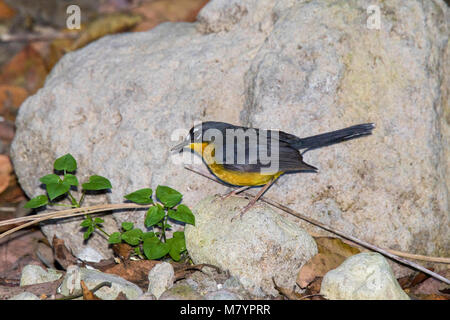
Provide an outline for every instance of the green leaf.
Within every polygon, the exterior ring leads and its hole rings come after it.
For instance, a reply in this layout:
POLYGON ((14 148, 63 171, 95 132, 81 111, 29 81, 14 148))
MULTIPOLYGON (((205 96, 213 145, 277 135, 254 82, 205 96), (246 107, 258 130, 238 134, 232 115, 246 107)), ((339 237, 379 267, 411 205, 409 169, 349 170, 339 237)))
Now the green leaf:
POLYGON ((54 168, 55 170, 72 172, 76 170, 77 169, 77 165, 76 161, 72 155, 71 154, 67 154, 55 160, 54 164, 54 168))
POLYGON ((40 178, 39 181, 40 181, 44 184, 56 183, 60 182, 60 179, 58 175, 54 174, 49 174, 40 178))
POLYGON ((58 197, 66 193, 70 190, 70 185, 64 182, 60 182, 56 183, 52 183, 46 184, 46 189, 49 196, 50 200, 53 200, 58 197))
POLYGON ((168 244, 170 248, 169 250, 169 254, 174 261, 179 261, 181 257, 181 253, 186 250, 185 241, 183 236, 183 238, 177 237, 179 238, 172 237, 174 238, 168 239, 166 243, 168 244))
POLYGON ((168 230, 172 228, 172 226, 170 224, 166 223, 164 225, 164 230, 168 230))
POLYGON ((172 209, 168 211, 168 216, 172 219, 179 221, 184 222, 188 224, 195 225, 195 217, 191 211, 186 205, 180 204, 177 208, 176 210, 172 210, 172 209))
POLYGON ((138 229, 134 229, 127 231, 122 234, 122 240, 133 246, 139 244, 142 238, 143 234, 142 230, 138 229))
POLYGON ((115 232, 111 234, 108 240, 108 243, 113 244, 121 243, 122 239, 121 237, 121 233, 119 232, 115 232))
POLYGON ((86 227, 93 226, 93 221, 91 217, 90 216, 88 217, 84 220, 82 222, 80 225, 82 227, 86 227))
POLYGON ((82 184, 82 188, 86 190, 101 190, 110 189, 112 188, 111 184, 109 180, 101 176, 96 175, 92 175, 94 176, 89 177, 89 182, 82 184))
POLYGON ((48 199, 46 195, 40 195, 34 198, 33 198, 27 202, 24 206, 26 208, 37 208, 45 205, 48 204, 48 199))
POLYGON ((146 227, 149 227, 154 225, 161 221, 165 215, 164 209, 161 206, 157 205, 149 208, 146 215, 145 221, 144 223, 146 227))
POLYGON ((139 246, 138 246, 134 248, 134 251, 136 255, 141 256, 142 256, 142 253, 139 246))
POLYGON ((145 240, 145 239, 157 236, 155 234, 155 232, 147 232, 143 234, 142 239, 144 242, 145 240))
POLYGON ((148 188, 144 188, 131 193, 125 196, 126 199, 139 204, 152 204, 153 200, 151 198, 153 192, 152 189, 148 188))
POLYGON ((145 238, 143 245, 144 253, 145 255, 148 259, 153 260, 158 259, 163 257, 169 252, 170 248, 168 244, 160 241, 159 238, 155 237, 145 238))
POLYGON ((71 174, 66 174, 65 173, 63 182, 67 183, 72 186, 78 186, 78 180, 76 176, 71 174))
POLYGON ((134 225, 133 223, 129 222, 124 222, 121 224, 122 228, 126 231, 130 231, 129 230, 133 229, 134 225))
POLYGON ((85 232, 83 238, 84 236, 84 240, 86 240, 90 237, 94 230, 94 228, 91 224, 91 226, 89 226, 87 231, 85 232))
POLYGON ((104 220, 100 218, 95 218, 94 221, 95 224, 100 224, 104 222, 104 220))
POLYGON ((173 207, 180 202, 182 198, 182 194, 175 190, 169 187, 165 186, 158 186, 156 190, 156 195, 159 200, 163 203, 165 207, 171 208, 173 207))
POLYGON ((175 238, 178 238, 185 239, 185 235, 183 231, 177 231, 173 233, 173 237, 175 238))

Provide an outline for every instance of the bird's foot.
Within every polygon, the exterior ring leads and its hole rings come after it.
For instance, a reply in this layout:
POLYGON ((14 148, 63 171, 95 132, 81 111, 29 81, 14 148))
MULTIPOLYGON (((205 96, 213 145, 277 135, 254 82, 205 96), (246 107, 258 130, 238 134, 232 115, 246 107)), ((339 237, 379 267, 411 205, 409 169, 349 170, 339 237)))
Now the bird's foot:
POLYGON ((242 188, 235 189, 225 194, 221 195, 216 195, 218 199, 222 200, 222 201, 227 199, 232 196, 237 197, 244 198, 248 198, 247 196, 241 195, 239 193, 249 188, 250 187, 246 186, 244 187, 240 187, 242 188))
POLYGON ((241 219, 244 214, 254 206, 257 200, 256 198, 253 198, 239 213, 232 217, 231 222, 232 222, 237 218, 239 217, 241 219))

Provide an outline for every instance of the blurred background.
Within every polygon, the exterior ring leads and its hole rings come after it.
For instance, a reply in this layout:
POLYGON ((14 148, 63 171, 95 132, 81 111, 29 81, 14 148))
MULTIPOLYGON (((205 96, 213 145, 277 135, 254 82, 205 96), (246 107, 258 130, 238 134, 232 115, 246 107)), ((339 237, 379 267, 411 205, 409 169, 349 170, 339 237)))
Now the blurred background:
MULTIPOLYGON (((14 123, 19 108, 23 101, 42 87, 49 72, 64 54, 83 47, 104 36, 124 32, 136 32, 150 30, 162 22, 173 21, 194 22, 198 12, 209 0, 23 0, 0 0, 0 220, 16 218, 30 213, 22 207, 27 200, 17 181, 9 156, 10 145, 14 137, 14 123), (80 9, 80 29, 69 30, 66 23, 69 15, 66 10, 69 5, 77 5, 80 9)), ((51 258, 51 248, 37 226, 35 229, 25 230, 10 237, 0 240, 0 278, 14 279, 20 275, 21 266, 32 262, 43 265, 51 258)), ((0 232, 6 231, 6 227, 0 227, 0 232)))

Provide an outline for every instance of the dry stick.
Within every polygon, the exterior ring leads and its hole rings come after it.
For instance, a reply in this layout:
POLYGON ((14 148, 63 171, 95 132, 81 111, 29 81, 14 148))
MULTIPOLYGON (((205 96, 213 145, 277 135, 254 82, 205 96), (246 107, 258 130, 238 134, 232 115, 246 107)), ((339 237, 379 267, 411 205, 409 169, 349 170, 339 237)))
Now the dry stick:
MULTIPOLYGON (((325 225, 318 221, 300 214, 289 208, 281 204, 269 199, 265 197, 261 197, 260 200, 266 203, 284 211, 294 216, 310 223, 335 234, 339 236, 352 241, 360 245, 382 254, 391 258, 392 259, 402 263, 429 275, 450 285, 450 280, 436 273, 429 270, 418 264, 402 258, 386 250, 377 247, 369 243, 347 234, 335 230, 330 227, 325 225)), ((218 183, 220 183, 215 179, 201 172, 199 172, 190 167, 185 166, 185 170, 186 169, 209 179, 218 183)), ((245 196, 253 197, 254 195, 248 192, 242 192, 245 196)))
POLYGON ((87 214, 98 213, 106 211, 122 209, 141 209, 148 208, 148 205, 139 205, 129 203, 131 204, 119 204, 101 205, 64 210, 31 216, 13 219, 5 220, 0 222, 0 226, 14 224, 22 222, 29 221, 29 222, 20 225, 7 231, 0 234, 0 239, 19 230, 46 220, 73 217, 87 214))
MULTIPOLYGON (((450 258, 440 257, 435 257, 416 254, 413 254, 395 250, 389 249, 385 249, 386 251, 399 256, 402 257, 407 258, 424 261, 435 263, 437 263, 450 264, 450 258)), ((351 241, 347 239, 342 239, 343 242, 348 244, 352 246, 362 247, 362 246, 355 242, 351 241)), ((311 236, 315 238, 324 237, 322 234, 315 233, 313 232, 309 232, 311 236)))
POLYGON ((53 32, 46 34, 24 34, 26 33, 20 34, 4 34, 0 36, 0 43, 20 42, 41 41, 52 41, 56 39, 72 39, 78 37, 79 33, 67 33, 53 32))

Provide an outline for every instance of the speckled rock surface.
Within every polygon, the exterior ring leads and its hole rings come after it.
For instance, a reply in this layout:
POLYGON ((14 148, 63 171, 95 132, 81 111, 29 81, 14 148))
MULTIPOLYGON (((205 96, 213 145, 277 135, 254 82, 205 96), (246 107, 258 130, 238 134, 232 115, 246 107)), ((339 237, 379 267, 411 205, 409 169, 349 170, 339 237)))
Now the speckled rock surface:
POLYGON ((158 299, 164 291, 172 287, 175 280, 174 270, 171 264, 166 262, 161 262, 163 263, 156 264, 150 271, 148 276, 149 284, 148 288, 148 292, 154 295, 158 299))
POLYGON ((204 297, 197 292, 190 286, 186 284, 175 284, 173 287, 167 290, 160 296, 159 300, 204 300, 204 297))
POLYGON ((392 271, 386 259, 381 255, 377 253, 362 253, 353 256, 347 259, 337 268, 328 272, 324 277, 322 281, 320 293, 324 295, 327 299, 336 300, 410 300, 408 296, 402 289, 394 276, 392 271))
POLYGON ((143 295, 142 290, 136 285, 116 275, 104 273, 95 270, 74 266, 67 273, 59 289, 60 293, 65 296, 80 293, 81 291, 81 286, 80 281, 83 280, 88 288, 93 288, 103 282, 111 282, 111 287, 103 287, 96 291, 95 295, 104 300, 114 300, 118 296, 120 292, 123 292, 129 300, 135 299, 143 295))
MULTIPOLYGON (((435 256, 448 256, 450 168, 449 151, 450 135, 448 58, 448 8, 442 0, 418 1, 387 0, 379 3, 381 23, 379 30, 367 28, 369 0, 326 0, 298 1, 252 0, 240 1, 212 0, 200 11, 197 23, 165 23, 148 32, 109 36, 65 56, 52 71, 42 89, 23 103, 17 118, 17 131, 11 151, 16 173, 23 188, 30 197, 42 194, 38 178, 50 171, 55 158, 69 152, 78 159, 80 181, 95 173, 110 178, 114 190, 102 197, 87 197, 87 203, 121 202, 124 195, 139 188, 161 184, 177 187, 185 196, 185 203, 192 205, 207 192, 223 192, 224 188, 190 172, 171 160, 169 150, 181 129, 188 129, 198 120, 216 120, 287 131, 302 137, 340 128, 362 122, 375 122, 377 127, 372 136, 305 153, 305 161, 319 168, 319 174, 284 175, 266 195, 340 230, 382 247, 435 256)), ((105 258, 111 255, 103 238, 97 234, 84 245, 77 219, 44 225, 43 230, 50 239, 56 234, 78 256, 87 245, 105 258)), ((117 230, 123 220, 130 220, 143 228, 144 212, 125 212, 107 216, 104 226, 108 232, 117 230)))
POLYGON ((242 297, 235 293, 225 289, 221 289, 214 292, 209 293, 205 295, 205 300, 242 300, 242 297))
POLYGON ((198 264, 205 263, 214 265, 236 277, 244 287, 251 293, 258 296, 279 294, 274 288, 272 278, 274 278, 277 284, 284 287, 291 287, 295 285, 295 278, 301 266, 317 253, 317 247, 315 242, 309 234, 295 224, 277 214, 269 207, 263 203, 259 203, 252 208, 240 219, 230 221, 237 213, 239 209, 244 207, 249 201, 239 197, 231 197, 223 201, 218 197, 211 196, 204 199, 195 207, 194 212, 196 220, 196 226, 186 226, 185 233, 187 249, 193 261, 198 264))
POLYGON ((26 265, 22 270, 20 282, 20 286, 23 286, 49 282, 57 280, 62 277, 62 273, 57 271, 58 270, 50 269, 44 270, 43 268, 37 265, 26 265))

